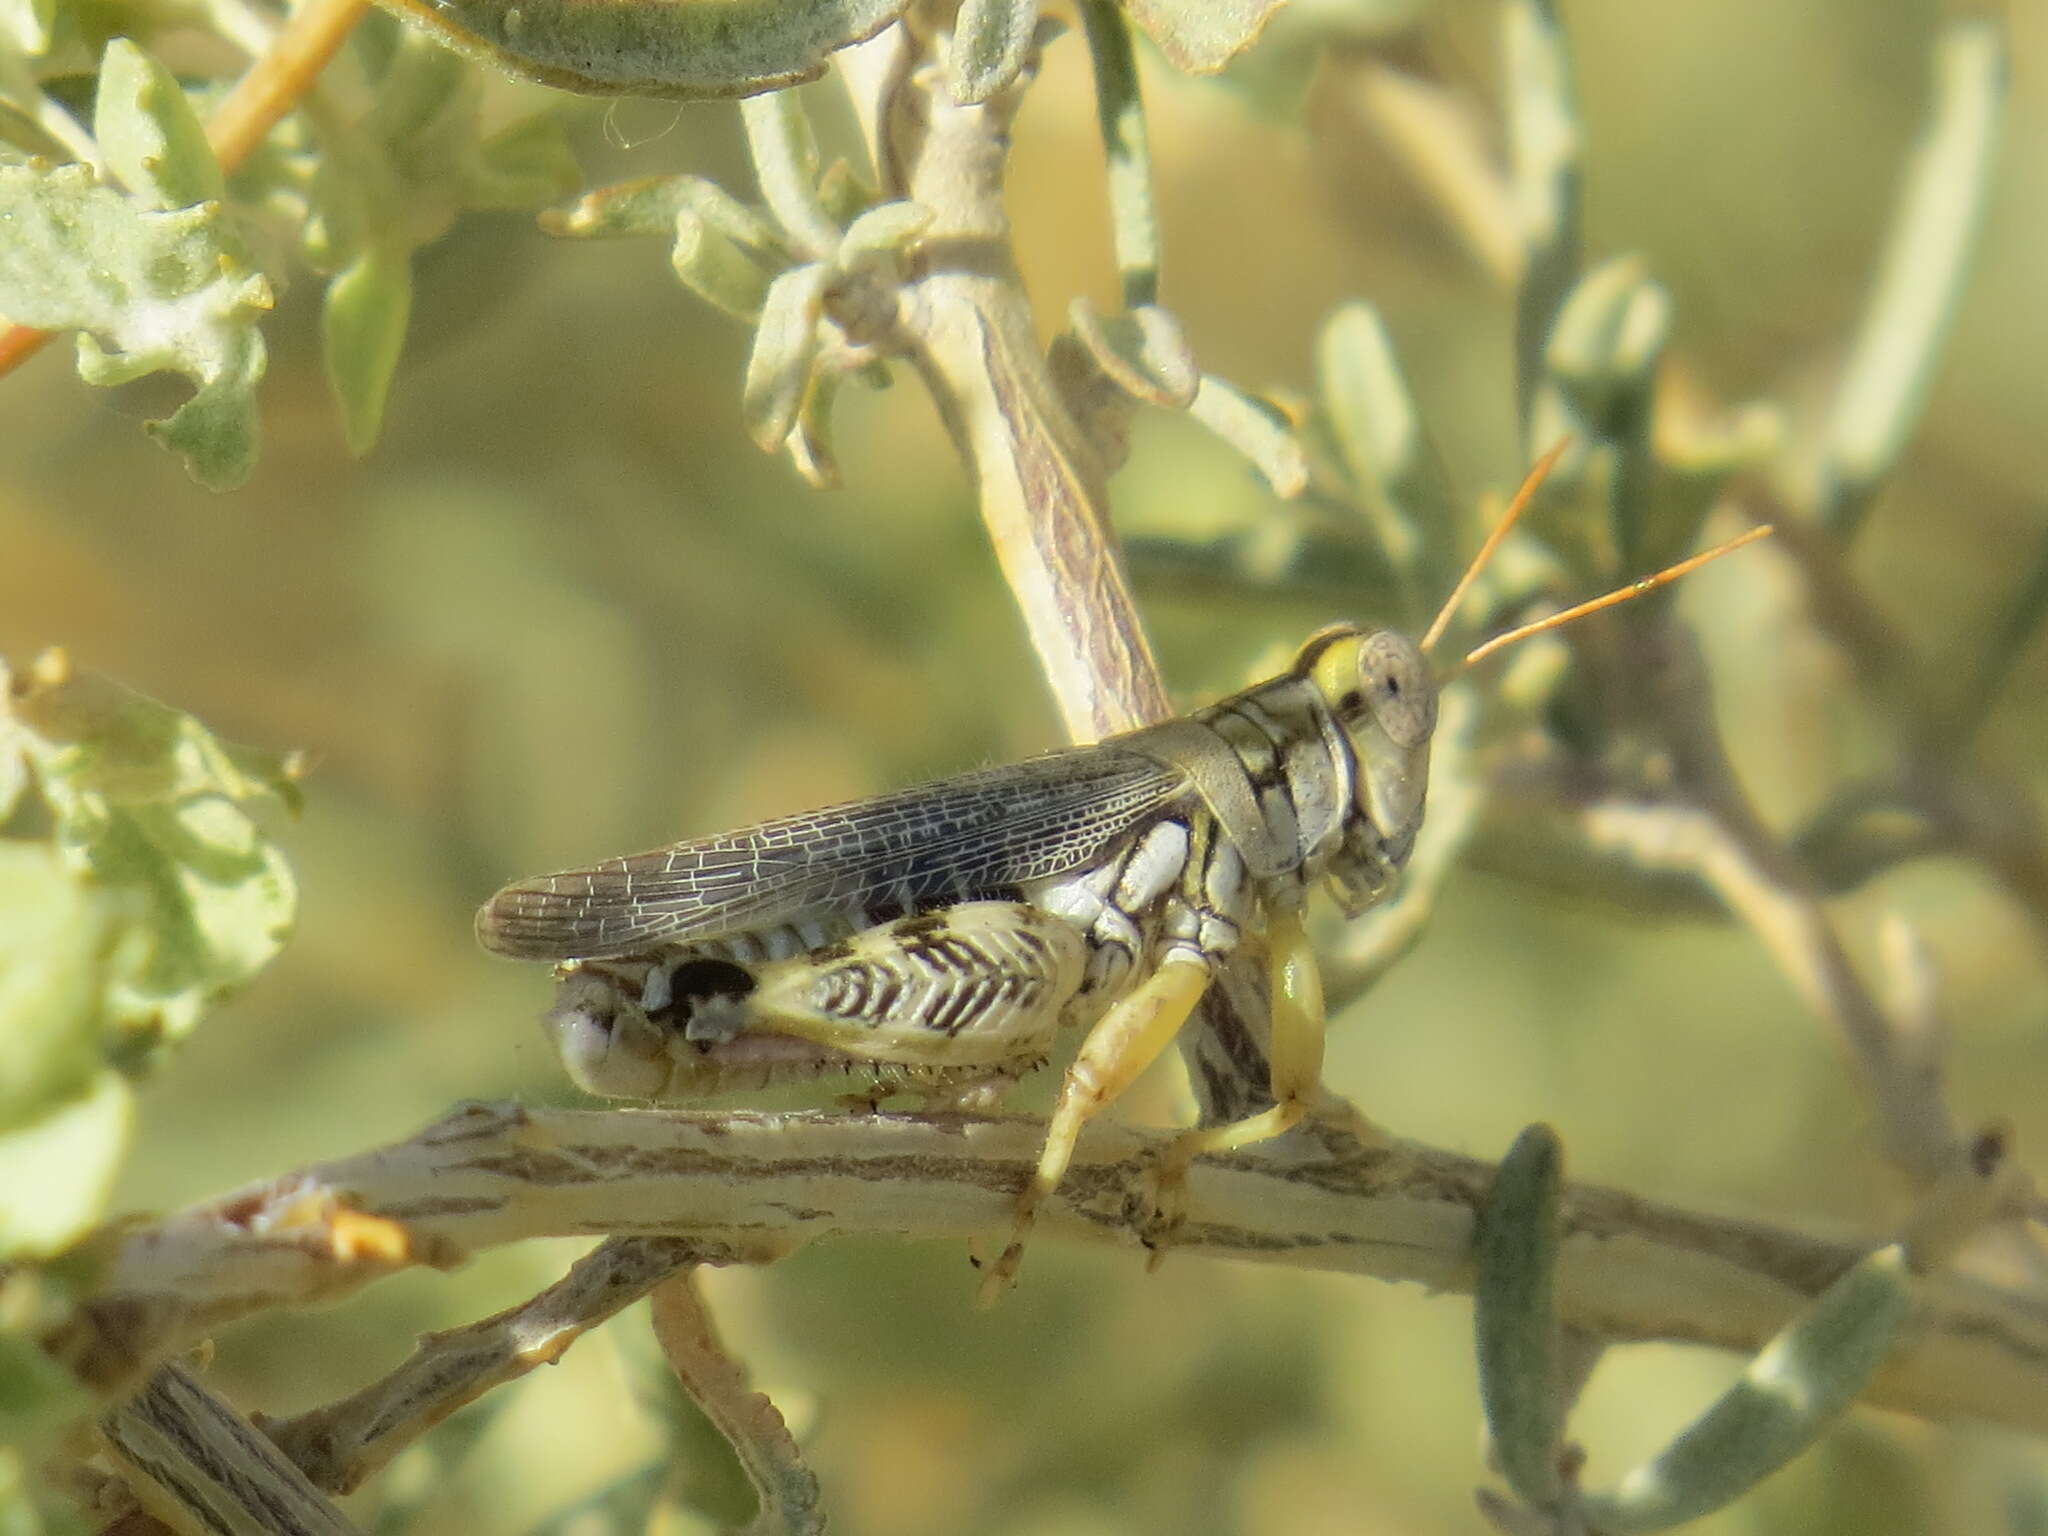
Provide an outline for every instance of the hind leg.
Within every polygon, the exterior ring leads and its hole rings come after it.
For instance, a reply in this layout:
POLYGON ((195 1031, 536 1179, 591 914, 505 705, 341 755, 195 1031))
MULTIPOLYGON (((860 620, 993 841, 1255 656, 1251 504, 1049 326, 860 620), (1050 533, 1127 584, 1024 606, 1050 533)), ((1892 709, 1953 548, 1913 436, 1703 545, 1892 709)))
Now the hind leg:
POLYGON ((1087 1121, 1127 1089, 1179 1033, 1209 983, 1208 965, 1191 959, 1170 959, 1094 1025, 1063 1081, 1036 1171, 1017 1200, 1008 1244, 984 1276, 978 1298, 983 1306, 992 1304, 1015 1279, 1026 1239, 1042 1203, 1058 1186, 1069 1166, 1080 1131, 1087 1121))
POLYGON ((1152 1265, 1156 1267, 1181 1221, 1186 1171, 1195 1158, 1255 1144, 1286 1133, 1303 1119, 1320 1095, 1326 1021, 1320 973, 1299 912, 1271 915, 1267 924, 1270 974, 1271 1024, 1269 1067, 1274 1104, 1264 1111, 1232 1123, 1186 1132, 1169 1147, 1158 1167, 1159 1217, 1149 1242, 1153 1247, 1152 1265))

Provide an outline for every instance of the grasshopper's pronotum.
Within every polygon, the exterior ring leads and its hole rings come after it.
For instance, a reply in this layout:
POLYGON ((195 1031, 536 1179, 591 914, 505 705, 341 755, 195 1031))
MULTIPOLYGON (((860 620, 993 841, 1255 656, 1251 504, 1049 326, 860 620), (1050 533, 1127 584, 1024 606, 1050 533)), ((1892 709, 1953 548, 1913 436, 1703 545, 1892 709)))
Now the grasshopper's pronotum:
MULTIPOLYGON (((1128 1087, 1178 1034, 1221 963, 1250 935, 1264 943, 1272 978, 1271 1108, 1236 1123, 1187 1132, 1162 1171, 1169 1184, 1194 1156, 1275 1137, 1302 1119, 1320 1087, 1323 1017, 1317 970, 1301 924, 1307 893, 1321 881, 1350 916, 1382 900, 1407 860, 1422 820, 1438 689, 1425 658, 1470 581, 1558 455, 1540 462, 1423 641, 1345 623, 1312 635, 1285 673, 1190 715, 1087 746, 513 884, 492 897, 476 920, 482 944, 507 957, 563 962, 558 999, 546 1019, 571 1076, 594 1094, 645 1099, 704 1098, 794 1078, 852 1074, 876 1097, 900 1089, 944 1101, 984 1095, 1045 1062, 1063 1025, 1090 1026, 1062 1084, 1036 1172, 1019 1197, 1010 1242, 984 1281, 993 1296, 1013 1277, 1035 1211, 1061 1182, 1083 1124, 1128 1087)), ((1661 584, 1767 530, 1486 645, 1471 656, 1661 584)))

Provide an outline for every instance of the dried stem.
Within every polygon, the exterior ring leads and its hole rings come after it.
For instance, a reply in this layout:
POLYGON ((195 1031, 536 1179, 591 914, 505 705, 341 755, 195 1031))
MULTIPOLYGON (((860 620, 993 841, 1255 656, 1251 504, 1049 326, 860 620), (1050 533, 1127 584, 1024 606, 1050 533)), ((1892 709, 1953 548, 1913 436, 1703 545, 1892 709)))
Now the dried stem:
POLYGON ((1683 870, 1697 874, 1753 932, 1811 1009, 1830 1022, 1861 1071, 1876 1107, 1887 1156, 1917 1182, 1931 1181, 1951 1162, 1958 1135, 1938 1091, 1939 1079, 1917 1068, 1910 1052, 1902 1052, 1891 1022, 1858 976, 1818 897, 1806 884, 1793 861, 1770 840, 1716 812, 1681 804, 1607 801, 1588 807, 1582 827, 1594 847, 1622 851, 1641 867, 1683 870))
POLYGON ((816 1536, 824 1530, 819 1487, 779 1411, 766 1396, 751 1389, 744 1368, 730 1356, 719 1338, 690 1271, 684 1269, 658 1285, 652 1304, 655 1335, 667 1359, 687 1392, 734 1450, 757 1496, 759 1513, 740 1536, 816 1536))
POLYGON ((945 78, 944 49, 916 26, 916 10, 902 24, 841 57, 888 196, 908 197, 933 212, 917 267, 903 289, 896 319, 898 341, 913 358, 973 476, 982 515, 1071 739, 1081 743, 1166 718, 1171 706, 1135 607, 1109 525, 1106 457, 1064 401, 1039 346, 1034 316, 1014 263, 1002 193, 1009 125, 1026 80, 982 105, 958 105, 945 78))
POLYGON ((609 1239, 576 1263, 562 1280, 520 1305, 465 1326, 423 1336, 414 1354, 389 1374, 346 1398, 264 1428, 316 1485, 335 1493, 351 1492, 431 1427, 484 1394, 558 1358, 582 1334, 604 1322, 689 1265, 726 1258, 729 1250, 680 1238, 626 1237, 609 1239))
MULTIPOLYGON (((1025 1118, 526 1110, 473 1105, 406 1141, 279 1179, 110 1238, 104 1289, 46 1343, 90 1381, 116 1392, 195 1337, 232 1319, 281 1306, 327 1302, 407 1264, 452 1265, 485 1247, 529 1237, 631 1231, 599 1248, 554 1294, 573 1328, 644 1291, 684 1257, 736 1262, 766 1261, 812 1240, 853 1232, 960 1239, 996 1227, 1037 1154, 1043 1126, 1025 1118)), ((1494 1177, 1491 1165, 1424 1147, 1318 1133, 1195 1164, 1180 1245, 1190 1252, 1469 1289, 1471 1222, 1494 1177)), ((1680 1340, 1751 1352, 1859 1256, 1860 1248, 1776 1227, 1686 1212, 1594 1186, 1573 1186, 1566 1198, 1558 1303, 1563 1323, 1607 1341, 1680 1340)), ((2048 1303, 1947 1272, 1922 1280, 1914 1341, 1874 1389, 1875 1400, 1928 1415, 1960 1414, 2048 1431, 2048 1303)), ((321 1437, 342 1448, 323 1469, 382 1461, 378 1427, 400 1399, 403 1423, 432 1423, 437 1369, 448 1377, 447 1407, 471 1400, 479 1378, 498 1371, 539 1300, 486 1324, 431 1337, 401 1372, 403 1390, 366 1393, 320 1413, 320 1433, 287 1425, 279 1436, 298 1450, 321 1437)), ((1042 1219, 1050 1235, 1138 1248, 1132 1213, 1150 1208, 1149 1173, 1174 1133, 1098 1121, 1083 1137, 1075 1167, 1042 1219)), ((543 1328, 541 1358, 558 1346, 543 1328)))
MULTIPOLYGON (((354 1536, 356 1529, 313 1482, 255 1426, 210 1392, 185 1368, 172 1362, 158 1367, 143 1390, 108 1413, 101 1425, 104 1441, 128 1484, 149 1511, 177 1531, 200 1530, 244 1536, 354 1536)), ((147 1528, 132 1514, 122 1517, 121 1529, 135 1531, 147 1528)))

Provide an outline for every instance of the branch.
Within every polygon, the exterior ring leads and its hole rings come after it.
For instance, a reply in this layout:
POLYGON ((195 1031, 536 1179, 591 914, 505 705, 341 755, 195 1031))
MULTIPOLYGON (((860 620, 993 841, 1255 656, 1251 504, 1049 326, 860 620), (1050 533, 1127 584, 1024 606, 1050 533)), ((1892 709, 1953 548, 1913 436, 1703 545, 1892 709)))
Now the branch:
POLYGON ((1164 719, 1173 712, 1137 612, 1109 526, 1106 453, 1069 410, 1038 343, 1035 319, 1014 262, 1002 193, 1010 123, 1030 75, 984 104, 956 104, 943 68, 944 50, 917 28, 915 8, 902 24, 840 56, 888 198, 905 196, 932 212, 917 264, 902 288, 891 339, 914 359, 975 482, 982 516, 1071 739, 1083 742, 1164 719))
POLYGON ((608 1239, 578 1261, 563 1279, 518 1306, 465 1326, 422 1336, 413 1355, 392 1372, 346 1398, 264 1426, 269 1435, 317 1486, 339 1494, 353 1491, 412 1442, 460 1408, 537 1367, 554 1363, 579 1336, 625 1309, 679 1271, 701 1262, 723 1260, 728 1250, 679 1238, 632 1237, 608 1239))
MULTIPOLYGON (((255 1426, 210 1392, 183 1366, 167 1363, 155 1371, 146 1388, 108 1413, 100 1426, 105 1441, 131 1490, 172 1530, 263 1533, 267 1536, 354 1536, 356 1529, 315 1484, 255 1426)), ((117 1529, 140 1531, 149 1527, 138 1513, 130 1513, 117 1529)))
MULTIPOLYGON (((1037 1154, 1043 1126, 1031 1118, 534 1110, 474 1104, 403 1142, 255 1186, 162 1221, 108 1235, 104 1289, 45 1343, 89 1382, 115 1393, 207 1330, 276 1306, 325 1303, 414 1263, 451 1268, 482 1248, 531 1237, 627 1231, 579 1266, 578 1294, 603 1295, 615 1273, 620 1304, 653 1284, 666 1257, 649 1239, 682 1239, 703 1262, 766 1262, 811 1241, 854 1232, 956 1240, 998 1229, 1037 1154)), ((1362 1144, 1324 1124, 1312 1132, 1194 1165, 1179 1247, 1189 1252, 1469 1290, 1471 1222, 1493 1178, 1491 1165, 1411 1143, 1362 1144)), ((1562 1323, 1610 1342, 1657 1339, 1752 1351, 1861 1255, 1859 1246, 1651 1203, 1585 1184, 1567 1192, 1558 1300, 1562 1323)), ((1952 1272, 1921 1280, 1913 1343, 1878 1381, 1873 1400, 1930 1416, 1963 1415, 2048 1431, 2048 1302, 1952 1272)), ((1047 1235, 1138 1248, 1154 1161, 1178 1133, 1097 1122, 1084 1134, 1073 1170, 1041 1218, 1047 1235)), ((482 1324, 428 1339, 404 1371, 427 1383, 435 1363, 475 1357, 482 1324)), ((411 1416, 431 1422, 426 1393, 411 1393, 411 1416)), ((457 1399, 470 1400, 475 1373, 458 1370, 457 1399)))

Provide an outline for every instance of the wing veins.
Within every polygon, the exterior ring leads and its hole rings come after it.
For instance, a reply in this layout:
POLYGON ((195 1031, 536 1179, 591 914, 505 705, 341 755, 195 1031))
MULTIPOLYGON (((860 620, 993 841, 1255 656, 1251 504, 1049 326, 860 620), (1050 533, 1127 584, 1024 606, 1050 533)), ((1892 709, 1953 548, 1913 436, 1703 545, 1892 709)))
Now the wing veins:
POLYGON ((770 821, 755 827, 519 882, 498 893, 478 914, 478 934, 486 947, 507 956, 550 960, 607 958, 787 921, 816 909, 935 902, 981 889, 1006 888, 1077 868, 1144 816, 1185 792, 1185 775, 1138 753, 1093 747, 1057 753, 856 802, 770 821))

